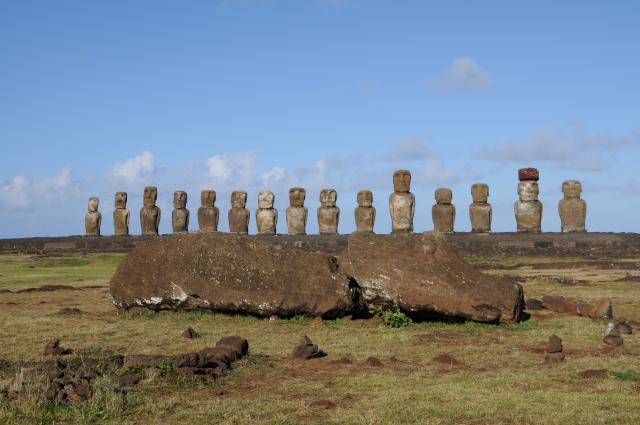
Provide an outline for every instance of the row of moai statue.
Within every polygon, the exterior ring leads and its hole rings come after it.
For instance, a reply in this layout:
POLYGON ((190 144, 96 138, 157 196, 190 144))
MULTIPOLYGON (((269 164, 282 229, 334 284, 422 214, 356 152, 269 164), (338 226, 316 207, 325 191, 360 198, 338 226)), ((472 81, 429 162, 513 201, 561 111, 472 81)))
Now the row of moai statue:
MULTIPOLYGON (((514 208, 518 232, 540 232, 543 207, 538 198, 539 190, 538 186, 539 174, 535 168, 519 169, 518 199, 514 208)), ((411 174, 406 170, 397 170, 393 176, 394 191, 389 198, 389 209, 392 225, 392 233, 413 232, 413 220, 415 212, 415 196, 410 192, 411 174)), ((575 180, 568 180, 561 185, 564 196, 559 205, 562 232, 585 232, 586 202, 581 199, 581 183, 575 180)), ((472 204, 468 208, 473 233, 491 233, 492 208, 488 201, 490 187, 482 182, 471 185, 472 204)), ((450 233, 454 231, 456 210, 452 202, 452 191, 447 188, 440 188, 435 191, 436 204, 432 208, 432 217, 435 231, 450 233)), ((305 235, 308 211, 304 204, 307 192, 302 188, 290 188, 289 193, 290 206, 286 209, 286 222, 289 235, 305 235)), ((337 192, 333 189, 323 189, 320 193, 320 206, 317 210, 317 217, 320 234, 337 234, 340 215, 340 209, 336 206, 337 192)), ((279 212, 274 207, 275 196, 271 191, 259 192, 256 222, 259 235, 275 235, 279 212)), ((231 195, 231 208, 228 213, 229 232, 247 235, 251 212, 246 208, 247 192, 234 190, 231 195)), ((144 190, 143 207, 140 211, 140 222, 143 235, 157 235, 161 214, 160 208, 156 206, 157 188, 148 186, 144 190)), ((357 193, 357 207, 354 212, 357 232, 373 232, 376 215, 372 191, 364 190, 357 193)), ((201 206, 198 210, 199 231, 214 232, 218 230, 219 210, 215 206, 216 192, 212 190, 201 191, 201 206)), ((187 208, 187 192, 176 191, 173 198, 172 227, 174 233, 188 232, 190 214, 187 208)), ((115 235, 128 235, 130 214, 126 206, 128 195, 124 192, 116 192, 115 197, 115 209, 113 215, 115 235)), ((100 235, 101 214, 98 210, 99 198, 91 197, 88 204, 88 212, 85 218, 86 235, 100 235)))

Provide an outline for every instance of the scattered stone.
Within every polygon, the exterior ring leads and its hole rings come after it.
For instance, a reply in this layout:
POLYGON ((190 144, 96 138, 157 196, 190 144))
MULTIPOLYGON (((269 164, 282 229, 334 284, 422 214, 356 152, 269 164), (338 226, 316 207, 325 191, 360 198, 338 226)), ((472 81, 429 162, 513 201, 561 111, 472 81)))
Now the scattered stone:
POLYGON ((614 335, 606 335, 603 341, 604 343, 615 347, 623 345, 623 341, 622 337, 614 335))
POLYGON ((374 357, 368 357, 366 360, 367 365, 374 367, 382 367, 384 364, 378 358, 374 357))
POLYGON ((184 338, 188 339, 192 339, 199 338, 200 336, 190 325, 189 327, 185 329, 181 335, 184 338))
POLYGON ((543 301, 533 298, 530 298, 525 301, 526 309, 531 311, 536 310, 540 310, 544 309, 544 306, 543 301))
POLYGON ((613 316, 612 304, 610 299, 604 298, 599 301, 595 305, 589 316, 593 319, 598 319, 602 318, 607 319, 611 319, 613 316))
POLYGON ((457 367, 459 367, 463 365, 463 363, 459 361, 449 354, 445 353, 434 357, 431 361, 431 363, 433 363, 447 366, 452 368, 457 367))
POLYGON ((232 350, 235 354, 234 360, 238 359, 244 356, 248 353, 249 347, 247 339, 239 336, 229 336, 221 338, 216 344, 215 348, 227 348, 232 350))
POLYGON ((626 279, 627 281, 640 282, 640 271, 629 271, 631 272, 627 272, 626 279))
POLYGON ((129 373, 123 375, 119 377, 119 382, 120 386, 125 386, 123 387, 131 386, 135 385, 139 383, 142 377, 143 376, 139 373, 129 373))
POLYGON ((560 313, 564 313, 565 298, 561 296, 551 295, 546 295, 542 297, 543 307, 549 310, 560 313))
POLYGON ((585 379, 600 378, 604 378, 609 377, 609 371, 606 369, 598 369, 596 370, 587 370, 583 371, 578 374, 581 378, 585 379))
POLYGON ((43 355, 47 356, 50 355, 57 356, 61 355, 70 354, 71 350, 66 349, 60 346, 60 341, 56 338, 46 345, 44 350, 43 355))
POLYGON ((318 345, 312 343, 311 339, 306 335, 301 338, 300 343, 295 347, 293 351, 292 356, 296 358, 305 359, 317 358, 322 357, 326 355, 323 351, 318 348, 318 345))
POLYGON ((622 322, 616 324, 614 329, 618 331, 618 335, 628 334, 632 334, 633 332, 633 327, 628 324, 624 322, 622 322))
POLYGON ((565 359, 565 355, 563 351, 562 339, 555 335, 549 337, 547 348, 546 347, 545 363, 550 364, 563 362, 565 359))

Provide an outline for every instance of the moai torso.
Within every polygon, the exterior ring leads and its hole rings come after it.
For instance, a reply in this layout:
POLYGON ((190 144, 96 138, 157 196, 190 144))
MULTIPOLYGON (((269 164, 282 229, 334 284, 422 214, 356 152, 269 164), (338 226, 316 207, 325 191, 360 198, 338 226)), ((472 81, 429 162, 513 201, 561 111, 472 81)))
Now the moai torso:
POLYGON ((102 217, 100 212, 98 211, 99 203, 99 199, 96 197, 90 197, 88 201, 88 211, 85 217, 85 232, 87 236, 99 236, 102 217))
POLYGON ((356 227, 356 231, 361 232, 373 232, 376 214, 376 209, 372 206, 373 200, 373 196, 371 191, 359 191, 357 197, 358 207, 354 210, 356 227))
POLYGON ((130 211, 126 208, 127 198, 127 192, 116 192, 115 197, 115 209, 113 213, 114 230, 115 236, 124 236, 129 235, 129 231, 130 211))
POLYGON ((140 221, 142 233, 144 235, 158 235, 158 231, 161 215, 161 210, 156 206, 157 194, 157 187, 145 187, 143 198, 144 205, 140 212, 140 221))
POLYGON ((452 190, 445 188, 440 188, 435 191, 436 204, 432 208, 432 218, 434 225, 434 230, 445 233, 451 233, 454 231, 455 213, 455 208, 452 204, 452 190))
POLYGON ((561 222, 561 226, 562 232, 586 232, 586 221, 587 205, 585 201, 580 198, 582 190, 581 182, 574 180, 563 181, 562 190, 565 198, 559 201, 559 211, 561 222))
POLYGON ((537 233, 541 232, 541 221, 543 208, 541 202, 538 201, 539 188, 537 181, 531 180, 525 180, 519 182, 518 188, 519 198, 514 207, 518 232, 530 232, 537 233))
POLYGON ((415 196, 410 191, 411 173, 406 170, 399 170, 395 172, 393 177, 394 191, 389 198, 389 208, 392 224, 392 233, 402 233, 413 232, 413 219, 415 211, 415 196))
POLYGON ((206 190, 201 192, 201 206, 198 210, 198 221, 200 232, 214 232, 218 230, 219 214, 219 209, 215 206, 216 196, 216 192, 212 190, 206 190))
POLYGON ((260 192, 258 196, 258 208, 256 212, 256 223, 259 234, 266 235, 275 235, 276 233, 278 214, 277 210, 273 208, 274 202, 274 194, 271 192, 260 192))
POLYGON ((337 197, 337 192, 333 189, 322 189, 320 195, 321 206, 317 210, 317 215, 320 234, 337 234, 340 210, 336 207, 337 197))
POLYGON ((306 234, 307 208, 303 206, 306 195, 306 191, 302 188, 290 188, 289 193, 290 207, 287 208, 286 213, 286 220, 289 235, 302 235, 306 234))
POLYGON ((480 183, 471 185, 471 191, 473 202, 469 207, 469 214, 473 233, 487 233, 491 231, 492 211, 491 205, 487 202, 489 194, 489 189, 488 185, 480 183))
POLYGON ((186 207, 187 201, 187 193, 183 191, 175 191, 173 201, 174 205, 174 209, 172 213, 172 229, 174 233, 188 232, 189 216, 189 211, 186 207))
POLYGON ((248 234, 248 228, 250 216, 249 210, 245 208, 247 197, 247 193, 242 191, 233 191, 231 197, 231 201, 232 207, 229 211, 228 215, 229 223, 229 230, 231 233, 248 234))

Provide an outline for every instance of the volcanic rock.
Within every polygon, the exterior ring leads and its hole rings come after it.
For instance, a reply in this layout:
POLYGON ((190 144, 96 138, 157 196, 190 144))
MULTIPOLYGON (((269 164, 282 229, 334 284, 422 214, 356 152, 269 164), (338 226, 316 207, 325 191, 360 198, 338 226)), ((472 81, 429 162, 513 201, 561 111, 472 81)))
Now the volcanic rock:
POLYGON ((532 298, 528 298, 526 301, 525 306, 526 304, 526 310, 530 310, 531 311, 536 310, 540 310, 544 309, 544 306, 542 301, 538 299, 532 298))
POLYGON ((193 339, 198 338, 201 336, 190 326, 186 329, 185 329, 181 335, 184 338, 189 339, 193 339))
POLYGON ((60 346, 60 340, 56 338, 57 339, 54 339, 46 345, 44 350, 43 355, 47 356, 48 355, 58 356, 60 355, 69 354, 71 351, 60 346))
POLYGON ((544 308, 552 311, 560 313, 564 313, 565 302, 565 298, 561 296, 551 295, 546 295, 542 297, 542 300, 544 308))
POLYGON ((619 346, 623 345, 623 341, 622 337, 610 334, 610 335, 605 336, 603 341, 604 343, 615 347, 615 346, 619 346))
POLYGON ((300 343, 293 349, 292 356, 296 358, 304 359, 317 358, 322 357, 326 355, 323 351, 318 348, 318 345, 312 343, 311 339, 306 335, 301 338, 300 343))
POLYGON ((555 335, 549 336, 549 338, 544 361, 548 364, 564 362, 565 358, 563 351, 562 339, 555 335))
POLYGON ((131 386, 135 385, 141 381, 142 375, 139 373, 128 373, 130 374, 125 374, 119 377, 119 382, 120 386, 131 386))
POLYGON ((383 307, 396 306, 408 315, 420 318, 436 318, 455 317, 481 321, 510 323, 519 321, 524 304, 522 287, 504 278, 484 275, 459 258, 442 236, 436 233, 379 235, 357 232, 350 235, 315 238, 311 236, 287 236, 259 237, 224 234, 185 234, 145 241, 139 244, 120 265, 110 282, 111 297, 118 308, 125 309, 141 306, 156 310, 167 309, 207 309, 224 312, 249 314, 266 317, 272 316, 289 317, 296 315, 319 316, 326 319, 355 314, 374 306, 383 307))
POLYGON ((610 319, 613 317, 612 304, 610 300, 605 298, 598 301, 591 312, 589 316, 593 319, 598 319, 602 318, 606 319, 610 319))
POLYGON ((375 357, 370 357, 366 359, 367 366, 368 365, 374 367, 381 367, 385 365, 382 362, 382 361, 375 357))

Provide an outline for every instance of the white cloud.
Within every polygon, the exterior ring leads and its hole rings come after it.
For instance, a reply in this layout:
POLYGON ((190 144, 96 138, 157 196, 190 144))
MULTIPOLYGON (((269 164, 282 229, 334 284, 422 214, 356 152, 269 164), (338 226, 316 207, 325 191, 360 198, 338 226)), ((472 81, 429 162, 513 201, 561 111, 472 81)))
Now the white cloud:
POLYGON ((423 140, 415 139, 409 139, 397 143, 385 157, 386 160, 393 161, 414 161, 425 160, 433 155, 432 151, 428 148, 423 140))
POLYGON ((256 154, 251 152, 239 152, 212 156, 207 159, 205 164, 206 170, 206 178, 214 184, 225 186, 233 183, 235 186, 253 183, 257 174, 256 154))
POLYGON ((7 209, 26 209, 38 205, 48 205, 55 201, 59 201, 68 197, 76 188, 71 178, 71 169, 65 166, 58 174, 50 177, 42 177, 30 179, 21 175, 16 176, 11 180, 7 182, 0 182, 0 206, 7 209))
POLYGON ((454 60, 447 71, 446 75, 443 79, 429 82, 429 86, 438 90, 448 91, 452 90, 471 91, 475 91, 488 90, 493 88, 493 84, 487 72, 473 59, 469 57, 459 57, 454 60))
POLYGON ((144 151, 139 155, 117 163, 112 168, 110 176, 113 179, 126 182, 135 182, 152 176, 155 171, 155 159, 153 154, 148 151, 144 151))
POLYGON ((286 176, 286 172, 284 168, 276 166, 270 170, 262 174, 261 177, 262 184, 267 188, 272 187, 279 184, 285 180, 286 176))
POLYGON ((421 170, 419 170, 415 178, 418 182, 429 184, 449 184, 454 183, 459 180, 459 176, 457 172, 447 169, 443 161, 438 158, 430 158, 425 161, 421 170))

